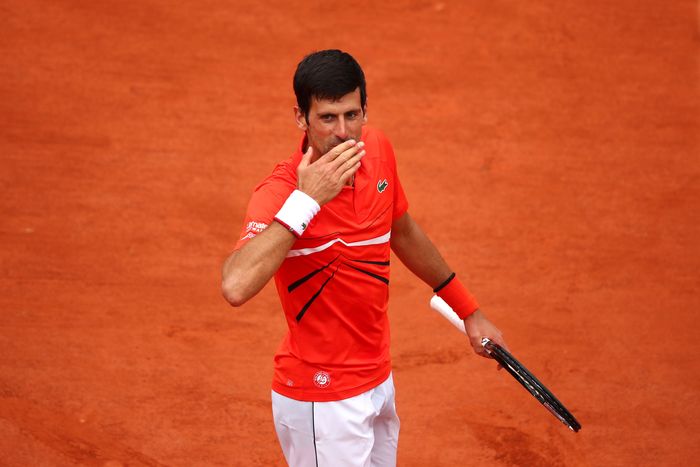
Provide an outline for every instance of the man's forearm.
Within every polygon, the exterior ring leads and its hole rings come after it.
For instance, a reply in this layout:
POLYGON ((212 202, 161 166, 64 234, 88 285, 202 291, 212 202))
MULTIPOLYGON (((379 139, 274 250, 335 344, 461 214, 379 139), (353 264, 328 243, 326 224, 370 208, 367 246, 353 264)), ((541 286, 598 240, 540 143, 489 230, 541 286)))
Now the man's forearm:
POLYGON ((451 270, 435 246, 415 221, 406 213, 394 223, 392 229, 391 248, 408 269, 432 288, 438 287, 451 274, 451 270))
MULTIPOLYGON (((452 272, 433 243, 416 223, 406 213, 392 225, 392 232, 391 245, 392 249, 408 269, 434 289, 445 281, 452 272)), ((506 344, 499 329, 489 321, 483 313, 477 309, 469 314, 464 320, 465 326, 470 343, 475 353, 486 358, 490 357, 481 344, 481 338, 485 336, 490 338, 499 344, 507 348, 506 344)))
POLYGON ((279 268, 296 239, 290 231, 276 222, 272 222, 267 229, 252 239, 239 250, 235 251, 224 263, 222 274, 222 292, 227 301, 234 306, 240 306, 259 292, 279 268))

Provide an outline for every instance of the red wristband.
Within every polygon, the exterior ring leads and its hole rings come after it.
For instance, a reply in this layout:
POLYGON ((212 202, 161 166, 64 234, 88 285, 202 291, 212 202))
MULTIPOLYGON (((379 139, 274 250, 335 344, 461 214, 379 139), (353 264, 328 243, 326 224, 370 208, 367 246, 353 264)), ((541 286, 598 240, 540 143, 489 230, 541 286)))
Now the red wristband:
POLYGON ((479 307, 476 300, 456 276, 453 272, 449 278, 435 289, 434 292, 448 304, 462 320, 476 311, 479 307))

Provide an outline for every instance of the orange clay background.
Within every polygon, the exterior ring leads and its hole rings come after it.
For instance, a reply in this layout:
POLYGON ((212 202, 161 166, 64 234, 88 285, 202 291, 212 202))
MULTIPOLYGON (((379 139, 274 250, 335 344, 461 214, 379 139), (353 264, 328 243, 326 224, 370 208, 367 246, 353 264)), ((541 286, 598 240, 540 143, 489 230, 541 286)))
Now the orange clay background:
POLYGON ((0 241, 0 466, 285 465, 273 428, 269 398, 273 354, 286 329, 272 285, 239 310, 229 307, 220 295, 220 266, 236 241, 251 188, 294 149, 300 136, 292 121, 292 75, 299 58, 313 50, 338 46, 353 53, 367 71, 370 123, 384 130, 394 143, 412 213, 504 332, 513 352, 574 412, 584 428, 572 434, 494 363, 473 356, 462 336, 427 307, 431 292, 394 258, 391 291, 392 348, 401 432, 398 463, 403 466, 582 466, 697 465, 700 452, 700 328, 700 144, 698 5, 692 1, 523 1, 514 0, 357 2, 153 1, 5 0, 0 7, 0 241))

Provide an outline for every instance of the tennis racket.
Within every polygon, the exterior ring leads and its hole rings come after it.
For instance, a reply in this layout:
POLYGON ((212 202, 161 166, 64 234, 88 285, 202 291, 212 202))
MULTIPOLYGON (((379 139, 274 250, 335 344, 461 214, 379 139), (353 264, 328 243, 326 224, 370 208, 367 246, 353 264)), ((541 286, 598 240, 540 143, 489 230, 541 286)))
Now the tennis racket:
MULTIPOLYGON (((499 345, 485 336, 480 342, 489 355, 511 374, 521 385, 559 420, 575 432, 580 431, 581 425, 566 407, 523 365, 509 352, 499 345)), ((446 302, 435 294, 430 302, 431 308, 438 312, 462 332, 466 334, 464 323, 446 302)))

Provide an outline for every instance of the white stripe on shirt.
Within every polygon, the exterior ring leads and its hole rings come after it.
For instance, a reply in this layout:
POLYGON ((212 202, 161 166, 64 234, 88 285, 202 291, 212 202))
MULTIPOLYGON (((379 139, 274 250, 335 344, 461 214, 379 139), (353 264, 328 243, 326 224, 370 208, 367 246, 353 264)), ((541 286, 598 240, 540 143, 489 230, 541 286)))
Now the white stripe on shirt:
POLYGON ((306 248, 294 250, 290 250, 285 257, 292 257, 308 255, 326 250, 334 244, 339 242, 348 247, 364 246, 381 244, 389 242, 391 234, 391 230, 385 234, 379 237, 354 242, 346 243, 343 239, 339 238, 334 239, 317 247, 306 248))

